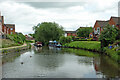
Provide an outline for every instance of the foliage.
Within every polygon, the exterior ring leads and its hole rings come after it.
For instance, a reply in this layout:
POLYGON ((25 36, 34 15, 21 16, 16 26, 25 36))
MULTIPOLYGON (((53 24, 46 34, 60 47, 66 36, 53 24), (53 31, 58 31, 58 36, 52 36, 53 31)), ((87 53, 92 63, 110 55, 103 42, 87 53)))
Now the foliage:
POLYGON ((71 36, 66 36, 68 37, 62 36, 61 36, 59 40, 59 42, 63 44, 68 43, 70 43, 72 40, 71 36))
POLYGON ((5 48, 15 46, 20 46, 20 44, 16 43, 15 42, 8 39, 2 39, 2 46, 0 46, 0 48, 5 48))
POLYGON ((109 25, 108 25, 104 27, 102 32, 101 33, 100 37, 99 38, 99 39, 102 43, 103 47, 109 46, 107 45, 113 43, 116 39, 118 35, 118 31, 120 31, 115 27, 113 27, 109 25))
POLYGON ((35 38, 35 34, 28 34, 31 36, 34 38, 35 38))
POLYGON ((116 61, 120 61, 119 56, 120 58, 119 52, 120 54, 120 50, 116 51, 111 49, 109 49, 106 47, 104 47, 105 53, 107 53, 108 57, 109 56, 116 61))
POLYGON ((101 43, 97 41, 73 41, 75 42, 67 43, 63 46, 69 47, 73 47, 78 48, 87 49, 91 50, 100 51, 100 49, 101 43))
POLYGON ((89 35, 93 30, 93 28, 91 27, 84 27, 86 28, 82 28, 78 29, 77 33, 78 37, 89 37, 89 35))
POLYGON ((22 41, 22 37, 17 34, 9 34, 11 35, 7 35, 7 38, 15 42, 15 43, 22 44, 24 43, 24 38, 22 41))
POLYGON ((97 52, 96 54, 92 52, 84 50, 78 49, 65 48, 65 50, 63 47, 63 51, 64 50, 71 53, 75 53, 76 55, 83 56, 93 57, 97 57, 98 56, 97 52))
POLYGON ((54 23, 50 22, 41 22, 43 23, 39 24, 38 25, 33 27, 33 29, 35 32, 35 40, 38 41, 45 43, 48 43, 51 39, 52 41, 55 40, 59 40, 60 37, 64 34, 63 27, 58 25, 57 23, 53 22, 54 23))

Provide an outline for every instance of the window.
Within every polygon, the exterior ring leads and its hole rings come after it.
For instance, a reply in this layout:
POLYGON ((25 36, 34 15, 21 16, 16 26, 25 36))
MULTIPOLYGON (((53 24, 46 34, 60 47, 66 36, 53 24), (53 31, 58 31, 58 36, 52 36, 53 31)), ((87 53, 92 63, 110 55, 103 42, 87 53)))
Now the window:
POLYGON ((100 31, 100 27, 97 27, 97 32, 99 35, 100 31))
POLYGON ((113 29, 115 26, 116 25, 112 25, 113 29))
POLYGON ((13 28, 10 29, 13 30, 13 28))

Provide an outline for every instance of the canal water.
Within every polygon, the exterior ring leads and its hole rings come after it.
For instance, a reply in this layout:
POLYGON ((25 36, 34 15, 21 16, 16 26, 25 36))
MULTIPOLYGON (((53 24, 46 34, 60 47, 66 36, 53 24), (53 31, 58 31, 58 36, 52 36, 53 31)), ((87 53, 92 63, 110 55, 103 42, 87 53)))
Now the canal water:
POLYGON ((49 47, 45 47, 41 48, 33 48, 30 50, 25 51, 23 52, 13 53, 5 55, 3 55, 3 64, 2 68, 3 72, 2 77, 5 78, 116 78, 120 77, 120 72, 119 65, 115 62, 106 56, 102 56, 97 54, 98 53, 94 53, 87 51, 80 50, 74 49, 65 49, 49 47), (92 56, 84 56, 83 53, 92 54, 92 56), (83 55, 80 56, 80 53, 81 54, 83 55), (79 57, 78 55, 79 54, 79 57))

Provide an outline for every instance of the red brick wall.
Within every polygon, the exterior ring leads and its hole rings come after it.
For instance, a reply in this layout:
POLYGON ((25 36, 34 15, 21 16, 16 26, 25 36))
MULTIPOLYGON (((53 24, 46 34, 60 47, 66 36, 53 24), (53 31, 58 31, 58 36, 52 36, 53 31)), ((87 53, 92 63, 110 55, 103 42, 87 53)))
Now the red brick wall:
POLYGON ((15 26, 10 26, 10 28, 8 28, 8 34, 11 34, 12 31, 12 34, 15 34, 15 26), (13 30, 11 30, 12 27, 13 30))
POLYGON ((115 25, 116 27, 116 23, 113 21, 112 17, 109 21, 109 25, 115 25))
POLYGON ((2 30, 4 33, 4 18, 5 17, 1 16, 2 20, 2 30))
POLYGON ((116 24, 112 18, 111 18, 109 22, 109 23, 111 26, 114 25, 120 29, 119 25, 116 24))
POLYGON ((67 36, 77 36, 76 33, 67 33, 67 36))

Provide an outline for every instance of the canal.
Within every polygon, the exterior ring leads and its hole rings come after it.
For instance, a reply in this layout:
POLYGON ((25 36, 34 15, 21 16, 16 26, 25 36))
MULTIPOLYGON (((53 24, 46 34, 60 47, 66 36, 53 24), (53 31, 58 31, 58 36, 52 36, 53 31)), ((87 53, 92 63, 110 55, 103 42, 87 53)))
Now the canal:
POLYGON ((2 68, 3 72, 2 77, 5 78, 116 78, 120 77, 120 72, 119 65, 115 62, 106 56, 100 55, 96 54, 98 53, 94 53, 87 51, 80 50, 74 49, 64 49, 49 47, 45 47, 41 48, 33 48, 30 50, 25 51, 23 52, 13 53, 5 55, 3 55, 3 64, 2 68), (82 54, 93 54, 89 56, 87 56, 82 54), (78 55, 79 53, 79 57, 78 55), (83 55, 80 55, 81 54, 83 55))

